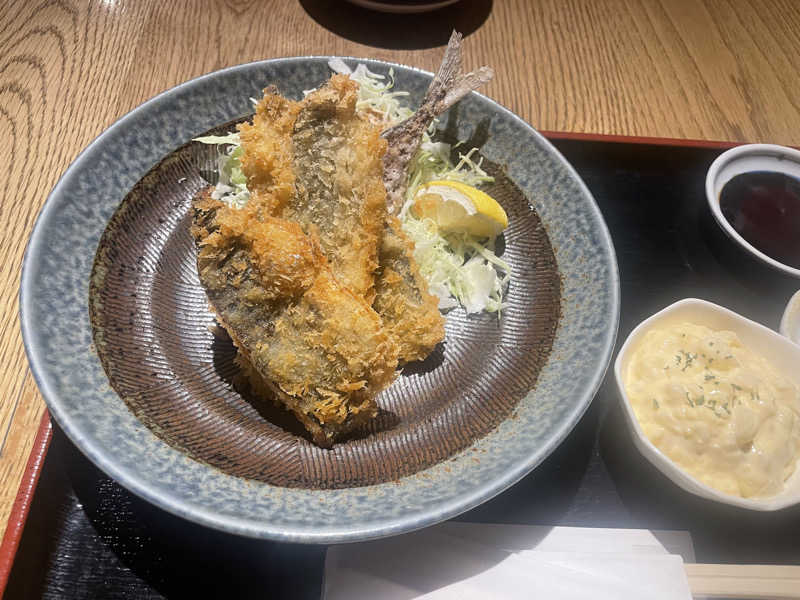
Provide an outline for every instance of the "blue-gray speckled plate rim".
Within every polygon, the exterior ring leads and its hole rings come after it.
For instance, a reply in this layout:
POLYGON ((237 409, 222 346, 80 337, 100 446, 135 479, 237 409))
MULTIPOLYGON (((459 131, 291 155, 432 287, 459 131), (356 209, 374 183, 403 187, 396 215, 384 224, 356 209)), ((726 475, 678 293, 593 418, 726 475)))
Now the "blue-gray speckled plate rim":
MULTIPOLYGON (((271 59, 234 66, 200 76, 165 91, 132 110, 109 127, 84 149, 63 174, 49 196, 36 221, 24 255, 19 299, 22 336, 32 373, 52 415, 69 438, 99 468, 134 493, 171 513, 217 529, 247 536, 291 542, 316 543, 335 543, 361 541, 415 530, 455 516, 480 504, 508 488, 532 470, 561 443, 587 409, 603 379, 611 359, 619 322, 620 293, 618 267, 611 237, 591 193, 572 167, 548 141, 523 120, 501 105, 478 93, 471 95, 506 117, 559 162, 585 199, 593 232, 601 241, 600 248, 604 253, 603 266, 607 268, 607 313, 599 316, 605 326, 594 339, 602 350, 596 356, 587 384, 571 410, 543 443, 534 444, 528 456, 476 485, 472 491, 438 499, 421 510, 412 510, 397 517, 366 522, 355 519, 336 524, 291 522, 275 525, 261 514, 255 517, 212 510, 190 498, 176 496, 169 487, 162 489, 143 479, 139 472, 117 462, 111 450, 102 446, 85 432, 78 414, 72 414, 53 386, 34 334, 38 325, 30 321, 35 299, 35 280, 32 273, 40 264, 48 248, 43 233, 66 199, 63 192, 85 166, 85 162, 112 136, 137 118, 188 89, 197 88, 209 80, 254 69, 329 60, 329 55, 271 59)), ((381 493, 394 486, 404 498, 409 492, 408 487, 395 483, 341 490, 278 490, 266 484, 247 481, 233 488, 250 494, 258 489, 267 494, 289 495, 289 504, 299 501, 354 498, 363 502, 372 487, 382 488, 381 493)), ((173 458, 186 468, 186 460, 207 472, 202 477, 238 479, 195 462, 150 433, 157 452, 178 454, 173 458)), ((366 62, 370 67, 393 68, 431 77, 427 71, 390 62, 342 56, 345 61, 366 62)), ((431 485, 419 479, 432 471, 442 476, 442 463, 405 479, 429 492, 431 485)), ((504 429, 506 422, 473 446, 479 449, 487 439, 509 434, 504 429)), ((448 462, 455 470, 472 455, 465 451, 448 462)), ((559 324, 554 350, 541 374, 558 358, 554 356, 563 325, 559 324)), ((92 348, 86 348, 90 359, 99 362, 92 348)), ((88 305, 82 313, 88 322, 88 305)), ((88 277, 86 283, 88 304, 88 277)))

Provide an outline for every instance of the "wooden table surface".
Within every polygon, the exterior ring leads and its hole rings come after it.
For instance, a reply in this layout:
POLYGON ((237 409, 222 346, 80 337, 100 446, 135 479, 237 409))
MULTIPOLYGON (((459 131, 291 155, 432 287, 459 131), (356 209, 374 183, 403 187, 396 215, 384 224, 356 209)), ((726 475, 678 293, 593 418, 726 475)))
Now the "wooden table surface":
POLYGON ((542 130, 800 145, 800 10, 794 0, 465 0, 448 9, 416 17, 379 15, 336 0, 96 0, 5 0, 0 10, 0 260, 0 536, 5 528, 44 408, 25 358, 18 321, 18 286, 25 245, 38 212, 54 184, 78 153, 116 119, 152 96, 190 78, 230 65, 266 58, 313 54, 351 55, 391 60, 433 70, 438 64, 444 44, 453 26, 466 34, 465 66, 493 65, 497 77, 483 91, 542 130))

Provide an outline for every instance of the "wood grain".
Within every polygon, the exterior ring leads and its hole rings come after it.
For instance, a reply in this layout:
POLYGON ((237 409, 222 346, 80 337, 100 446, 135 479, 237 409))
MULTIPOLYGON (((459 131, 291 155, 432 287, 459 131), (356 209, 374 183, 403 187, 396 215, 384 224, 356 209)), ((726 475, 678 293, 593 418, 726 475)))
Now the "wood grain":
POLYGON ((34 219, 58 177, 91 139, 127 111, 152 96, 190 78, 226 66, 263 58, 311 54, 333 54, 382 58, 434 70, 451 26, 467 32, 465 66, 494 65, 498 76, 484 91, 537 127, 546 130, 800 145, 800 98, 796 93, 800 72, 800 13, 794 0, 463 0, 450 8, 421 18, 378 15, 335 0, 90 0, 6 0, 0 8, 0 199, 0 532, 1 536, 44 408, 27 366, 18 325, 17 300, 21 259, 34 219))
POLYGON ((800 567, 792 565, 753 565, 731 564, 690 564, 684 564, 692 595, 699 598, 740 598, 750 600, 783 600, 800 599, 800 567))

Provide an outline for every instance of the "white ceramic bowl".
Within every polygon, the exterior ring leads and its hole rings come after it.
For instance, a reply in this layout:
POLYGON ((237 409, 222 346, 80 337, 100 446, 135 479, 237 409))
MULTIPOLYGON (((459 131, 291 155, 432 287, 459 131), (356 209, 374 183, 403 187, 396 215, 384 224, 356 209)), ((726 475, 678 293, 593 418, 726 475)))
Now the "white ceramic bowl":
POLYGON ((735 332, 745 345, 768 360, 774 367, 791 380, 800 385, 800 347, 774 331, 718 305, 702 300, 689 298, 679 301, 667 307, 644 321, 631 332, 619 352, 614 365, 614 372, 626 420, 637 449, 660 471, 683 489, 698 496, 726 504, 759 511, 774 511, 800 503, 800 463, 779 494, 770 497, 745 499, 718 491, 691 476, 653 445, 644 433, 636 417, 626 393, 623 378, 631 356, 649 329, 688 321, 717 330, 725 329, 735 332))
POLYGON ((797 291, 791 298, 787 304, 780 323, 779 330, 781 334, 789 339, 796 344, 800 344, 800 291, 797 291))
POLYGON ((788 274, 800 278, 800 269, 791 267, 772 258, 754 247, 737 232, 724 216, 720 208, 719 196, 723 186, 735 176, 746 172, 759 171, 781 172, 800 179, 800 151, 778 145, 764 144, 750 144, 735 147, 721 154, 712 164, 707 173, 706 180, 706 196, 713 215, 719 225, 728 236, 753 255, 767 264, 788 274))

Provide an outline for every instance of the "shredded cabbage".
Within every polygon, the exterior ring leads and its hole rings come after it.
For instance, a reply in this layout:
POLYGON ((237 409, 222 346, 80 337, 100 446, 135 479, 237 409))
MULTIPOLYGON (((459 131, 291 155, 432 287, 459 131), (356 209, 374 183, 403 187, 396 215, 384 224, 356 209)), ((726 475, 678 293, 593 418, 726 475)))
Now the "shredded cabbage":
POLYGON ((465 232, 441 233, 431 219, 417 219, 409 210, 414 201, 419 186, 434 180, 459 181, 475 187, 494 180, 480 166, 481 160, 476 163, 471 158, 478 149, 472 148, 465 154, 459 154, 459 162, 454 166, 450 160, 450 145, 442 142, 423 142, 409 169, 410 179, 405 203, 399 215, 405 231, 414 242, 415 248, 414 256, 423 275, 429 283, 429 290, 440 299, 439 309, 452 308, 456 301, 463 306, 468 314, 485 311, 499 313, 504 308, 503 299, 504 292, 510 279, 511 267, 494 253, 495 239, 480 239, 465 232))
POLYGON ((432 220, 409 217, 403 223, 403 228, 415 243, 415 257, 421 273, 428 283, 430 292, 438 297, 440 310, 462 305, 468 314, 485 311, 499 313, 504 306, 503 301, 504 290, 510 277, 510 266, 494 254, 492 244, 483 244, 470 235, 465 233, 443 235, 432 220), (498 273, 498 269, 505 274, 501 277, 498 273))
POLYGON ((247 181, 242 169, 240 159, 243 151, 240 144, 239 134, 235 132, 222 136, 202 136, 193 140, 206 144, 228 147, 220 150, 217 162, 218 181, 211 195, 215 199, 220 200, 235 208, 241 208, 247 203, 250 195, 246 185, 247 181))
POLYGON ((384 129, 401 122, 412 115, 413 111, 398 99, 407 97, 410 93, 403 91, 392 91, 394 84, 394 71, 390 68, 387 82, 385 76, 371 72, 363 63, 357 65, 356 70, 351 70, 340 58, 335 58, 329 61, 329 66, 334 72, 347 75, 359 84, 358 99, 356 105, 356 109, 367 115, 373 123, 384 129))

